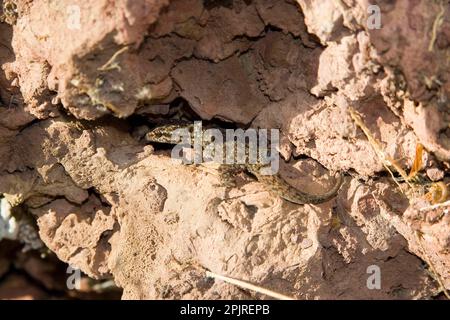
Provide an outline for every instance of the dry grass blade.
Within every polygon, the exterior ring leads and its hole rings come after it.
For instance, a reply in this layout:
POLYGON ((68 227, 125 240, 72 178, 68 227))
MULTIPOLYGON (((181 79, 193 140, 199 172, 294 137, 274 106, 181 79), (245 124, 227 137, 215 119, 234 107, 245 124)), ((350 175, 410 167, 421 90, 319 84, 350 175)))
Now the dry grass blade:
POLYGON ((424 247, 422 241, 422 236, 419 231, 415 232, 417 240, 417 241, 422 252, 425 262, 429 265, 430 269, 440 288, 439 288, 450 301, 450 296, 446 288, 445 287, 441 278, 437 272, 434 266, 431 262, 427 255, 424 247))
POLYGON ((231 278, 208 271, 206 271, 206 275, 209 277, 221 280, 226 282, 240 287, 246 289, 254 291, 271 297, 276 299, 283 300, 295 300, 294 298, 275 292, 271 290, 260 287, 247 282, 231 278))
POLYGON ((445 8, 444 1, 441 1, 440 4, 440 11, 436 17, 435 21, 434 19, 432 30, 431 37, 428 49, 429 52, 433 51, 434 45, 436 41, 438 29, 442 24, 444 20, 445 8))
POLYGON ((415 178, 415 177, 421 169, 423 164, 422 160, 423 156, 423 152, 424 148, 422 144, 420 143, 419 142, 416 146, 416 152, 414 162, 411 168, 410 172, 408 176, 409 180, 415 178))
POLYGON ((409 186, 411 188, 413 188, 409 181, 408 174, 396 163, 394 159, 385 153, 380 143, 373 135, 368 128, 364 123, 360 115, 351 107, 349 107, 350 116, 351 116, 353 120, 364 133, 366 136, 369 142, 372 146, 375 152, 381 161, 383 165, 390 174, 395 182, 398 186, 400 190, 404 193, 400 185, 397 181, 390 167, 394 168, 401 176, 404 180, 409 186))
POLYGON ((116 60, 118 56, 128 50, 129 48, 130 47, 126 46, 114 53, 112 57, 102 66, 97 69, 99 71, 106 71, 114 69, 118 69, 120 71, 121 69, 119 65, 117 64, 115 60, 116 60))
POLYGON ((439 203, 425 207, 419 209, 421 210, 418 211, 424 211, 433 210, 441 207, 450 206, 450 200, 447 201, 442 203, 439 203))

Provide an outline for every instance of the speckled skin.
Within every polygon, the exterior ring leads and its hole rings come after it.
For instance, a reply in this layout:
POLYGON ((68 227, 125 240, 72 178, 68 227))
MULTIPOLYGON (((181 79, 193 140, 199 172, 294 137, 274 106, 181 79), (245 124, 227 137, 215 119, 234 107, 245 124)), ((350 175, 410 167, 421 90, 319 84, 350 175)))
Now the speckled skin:
MULTIPOLYGON (((335 197, 343 182, 343 177, 339 173, 336 183, 328 192, 319 195, 306 193, 296 189, 289 184, 277 174, 271 175, 262 175, 260 169, 268 165, 244 163, 246 164, 221 164, 219 169, 224 185, 229 186, 234 186, 234 177, 237 171, 246 171, 252 175, 260 182, 269 187, 271 191, 287 201, 297 204, 319 204, 330 200, 335 197)), ((178 142, 172 142, 172 134, 174 130, 186 128, 192 132, 193 124, 179 123, 175 123, 162 124, 153 129, 146 134, 146 141, 154 143, 159 143, 174 144, 178 142)))

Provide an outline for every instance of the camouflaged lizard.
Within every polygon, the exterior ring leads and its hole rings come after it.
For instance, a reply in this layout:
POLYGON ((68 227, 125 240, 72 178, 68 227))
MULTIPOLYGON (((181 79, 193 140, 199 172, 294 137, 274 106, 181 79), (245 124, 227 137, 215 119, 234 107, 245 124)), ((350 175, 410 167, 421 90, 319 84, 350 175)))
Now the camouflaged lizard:
MULTIPOLYGON (((298 190, 289 184, 281 177, 277 174, 271 175, 267 175, 261 174, 261 168, 268 165, 264 165, 257 163, 249 163, 239 164, 236 163, 232 164, 220 164, 219 171, 223 181, 226 186, 235 186, 231 182, 236 173, 240 171, 245 171, 251 174, 260 182, 269 187, 272 192, 284 199, 295 204, 319 204, 330 200, 335 197, 343 182, 343 177, 340 173, 337 177, 335 185, 328 191, 322 194, 310 194, 298 190)), ((145 139, 149 142, 153 143, 176 144, 179 142, 173 141, 173 134, 176 129, 186 129, 192 132, 193 126, 192 122, 190 123, 175 121, 156 126, 146 134, 145 139)), ((193 141, 190 142, 192 147, 193 141)))

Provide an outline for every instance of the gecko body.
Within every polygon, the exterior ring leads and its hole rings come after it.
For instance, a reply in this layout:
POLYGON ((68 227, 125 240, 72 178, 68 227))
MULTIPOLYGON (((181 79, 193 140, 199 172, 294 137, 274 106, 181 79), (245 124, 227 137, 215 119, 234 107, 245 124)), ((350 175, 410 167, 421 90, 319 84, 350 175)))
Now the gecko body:
MULTIPOLYGON (((341 174, 337 176, 335 185, 328 191, 322 194, 311 194, 298 190, 285 181, 279 174, 268 175, 262 173, 261 169, 268 166, 267 164, 253 163, 235 163, 231 164, 220 164, 219 171, 225 185, 232 186, 235 174, 239 171, 245 171, 251 174, 260 182, 267 186, 273 193, 288 201, 297 204, 319 204, 328 201, 336 196, 343 182, 343 178, 341 174)), ((190 132, 194 131, 192 123, 188 123, 176 121, 156 126, 146 134, 146 141, 153 143, 176 144, 180 141, 173 141, 173 134, 176 129, 186 129, 190 132)), ((225 150, 226 144, 231 142, 224 142, 223 147, 225 150)), ((190 142, 192 146, 195 141, 192 140, 190 142)))

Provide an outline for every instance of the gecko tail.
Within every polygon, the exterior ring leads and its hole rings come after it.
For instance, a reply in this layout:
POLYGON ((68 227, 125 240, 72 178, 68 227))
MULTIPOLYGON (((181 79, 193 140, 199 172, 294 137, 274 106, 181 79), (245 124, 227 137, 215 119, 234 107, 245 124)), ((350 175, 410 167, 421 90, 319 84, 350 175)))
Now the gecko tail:
POLYGON ((337 173, 335 177, 336 177, 336 182, 330 190, 325 193, 321 194, 312 194, 304 193, 300 191, 296 190, 296 192, 291 196, 282 197, 287 201, 298 204, 320 204, 328 201, 335 197, 340 189, 344 181, 344 175, 341 173, 337 173))

